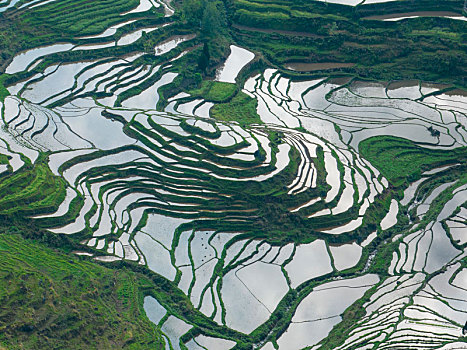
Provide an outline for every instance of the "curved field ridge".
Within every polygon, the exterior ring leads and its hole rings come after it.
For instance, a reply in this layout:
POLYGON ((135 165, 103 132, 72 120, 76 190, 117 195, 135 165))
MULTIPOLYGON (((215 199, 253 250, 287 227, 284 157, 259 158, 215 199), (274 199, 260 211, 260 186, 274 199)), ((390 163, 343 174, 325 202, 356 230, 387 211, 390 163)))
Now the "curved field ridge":
MULTIPOLYGON (((219 81, 200 84, 201 88, 181 91, 182 68, 204 49, 197 36, 179 28, 170 17, 173 13, 169 4, 150 0, 125 9, 104 28, 77 36, 77 41, 32 49, 15 56, 7 68, 6 93, 2 97, 0 139, 0 220, 11 215, 26 217, 39 227, 79 242, 87 259, 140 270, 152 280, 143 304, 149 319, 161 328, 168 349, 374 349, 439 348, 463 341, 462 331, 467 315, 465 235, 467 228, 467 97, 459 91, 417 81, 400 84, 324 78, 295 81, 276 68, 254 69, 255 54, 234 45, 231 53, 246 54, 232 76, 221 70, 219 81), (250 123, 215 117, 231 103, 240 114, 247 103, 250 123), (153 24, 144 21, 144 13, 159 13, 153 24)), ((51 6, 56 2, 5 2, 5 7, 27 8, 51 6)))

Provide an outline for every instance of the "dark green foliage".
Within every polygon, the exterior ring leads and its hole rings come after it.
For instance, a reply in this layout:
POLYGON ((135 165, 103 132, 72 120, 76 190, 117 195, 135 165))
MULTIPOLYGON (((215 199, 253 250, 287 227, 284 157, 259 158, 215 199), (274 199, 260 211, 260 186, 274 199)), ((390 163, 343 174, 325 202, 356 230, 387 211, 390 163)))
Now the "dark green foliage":
POLYGON ((201 20, 203 17, 204 10, 206 6, 206 0, 183 0, 182 6, 181 19, 187 23, 187 25, 191 26, 195 28, 201 28, 201 20))
POLYGON ((209 49, 207 42, 204 42, 203 47, 203 49, 198 61, 198 69, 203 72, 206 72, 206 70, 209 65, 210 56, 209 49))
POLYGON ((225 34, 225 29, 227 24, 226 13, 223 2, 215 0, 184 0, 182 4, 182 13, 181 18, 187 25, 197 30, 199 30, 204 37, 211 38, 225 34))
POLYGON ((223 2, 208 2, 205 7, 201 23, 201 32, 207 37, 214 37, 221 34, 223 27, 224 29, 226 24, 225 15, 225 10, 223 10, 223 2))

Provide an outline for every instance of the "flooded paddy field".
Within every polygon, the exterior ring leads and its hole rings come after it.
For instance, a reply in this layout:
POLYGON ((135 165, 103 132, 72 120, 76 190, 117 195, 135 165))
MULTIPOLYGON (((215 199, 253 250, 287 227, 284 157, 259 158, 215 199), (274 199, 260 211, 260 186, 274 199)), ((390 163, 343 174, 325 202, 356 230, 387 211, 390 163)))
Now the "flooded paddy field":
MULTIPOLYGON (((17 194, 7 190, 9 181, 0 182, 0 209, 2 213, 23 199, 33 203, 25 213, 40 229, 78 241, 82 250, 73 251, 83 260, 142 271, 154 283, 140 300, 148 319, 160 328, 166 349, 406 349, 410 345, 420 349, 443 348, 465 341, 461 332, 467 320, 467 267, 465 257, 467 226, 467 95, 450 83, 441 85, 420 80, 372 81, 351 77, 336 79, 327 75, 297 79, 279 67, 254 66, 260 53, 232 44, 208 85, 180 90, 175 88, 190 57, 205 49, 198 35, 177 29, 171 3, 142 0, 108 27, 75 40, 21 51, 7 64, 5 88, 8 92, 1 100, 0 179, 15 179, 34 171, 43 171, 30 180, 32 188, 17 194), (254 123, 214 117, 223 105, 237 113, 238 101, 253 101, 254 123), (50 178, 58 179, 43 201, 35 185, 50 178), (150 11, 160 11, 159 23, 148 25, 140 15, 150 11)), ((311 71, 354 67, 353 63, 295 63, 287 67, 294 71, 311 71)), ((27 9, 49 1, 20 2, 27 9)), ((334 1, 346 5, 359 5, 362 1, 334 1)), ((0 12, 16 5, 7 1, 0 12)), ((364 5, 382 2, 365 0, 364 5)))
POLYGON ((467 17, 458 14, 458 13, 446 11, 422 11, 418 12, 413 12, 401 13, 379 16, 367 17, 363 19, 372 20, 393 21, 397 21, 405 19, 415 18, 422 17, 436 17, 447 18, 466 21, 467 17))

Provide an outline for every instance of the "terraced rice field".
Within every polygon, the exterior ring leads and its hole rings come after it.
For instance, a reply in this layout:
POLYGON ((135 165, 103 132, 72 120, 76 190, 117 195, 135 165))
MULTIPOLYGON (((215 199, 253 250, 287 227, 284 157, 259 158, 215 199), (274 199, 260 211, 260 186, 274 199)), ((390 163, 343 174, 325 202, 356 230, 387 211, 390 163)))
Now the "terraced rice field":
MULTIPOLYGON (((433 349, 458 349, 465 345, 462 330, 467 320, 467 262, 465 255, 467 228, 467 96, 464 91, 420 81, 395 83, 321 77, 295 80, 274 67, 255 72, 223 97, 185 92, 170 95, 170 88, 180 77, 180 68, 201 43, 195 35, 178 29, 171 3, 143 0, 100 31, 16 54, 6 68, 8 94, 1 103, 0 154, 0 213, 16 210, 48 231, 81 241, 83 249, 74 253, 107 264, 126 263, 144 269, 159 286, 143 299, 148 319, 160 326, 168 349, 433 349), (213 118, 214 110, 233 95, 256 100, 257 122, 247 124, 213 118), (160 10, 158 24, 146 22, 145 13, 160 10), (22 183, 24 191, 8 193, 11 183, 22 183), (27 210, 11 203, 20 203, 25 197, 30 204, 27 210)), ((217 83, 239 84, 239 74, 246 73, 258 54, 233 44, 224 63, 217 69, 217 83)), ((61 3, 57 1, 3 1, 1 10, 28 11, 61 3)))

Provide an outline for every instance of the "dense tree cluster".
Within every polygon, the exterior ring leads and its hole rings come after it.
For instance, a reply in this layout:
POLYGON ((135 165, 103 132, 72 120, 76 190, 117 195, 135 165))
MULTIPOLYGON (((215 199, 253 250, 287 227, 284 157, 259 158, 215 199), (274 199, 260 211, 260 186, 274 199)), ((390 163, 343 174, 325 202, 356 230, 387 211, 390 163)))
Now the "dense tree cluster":
POLYGON ((214 38, 224 33, 227 25, 226 14, 224 4, 222 1, 201 0, 187 0, 183 2, 183 7, 182 18, 186 23, 194 28, 199 29, 203 36, 209 38, 214 38))

